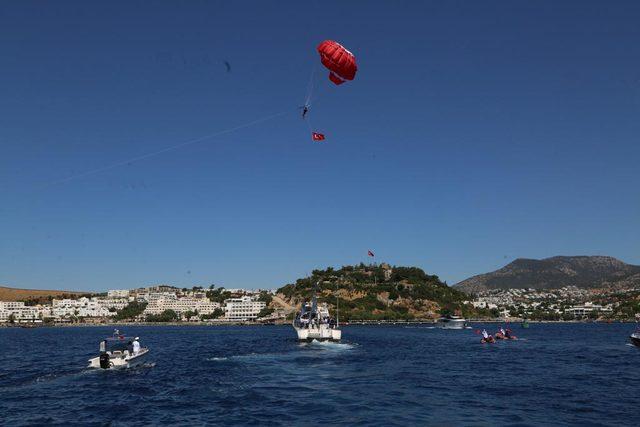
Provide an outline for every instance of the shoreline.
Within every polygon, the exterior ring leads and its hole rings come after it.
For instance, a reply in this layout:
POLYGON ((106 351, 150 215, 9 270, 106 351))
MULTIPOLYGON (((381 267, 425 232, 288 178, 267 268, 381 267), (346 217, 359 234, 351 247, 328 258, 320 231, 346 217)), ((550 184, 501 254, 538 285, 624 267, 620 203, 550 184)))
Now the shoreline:
MULTIPOLYGON (((45 324, 31 323, 9 324, 0 324, 0 328, 16 328, 27 329, 50 328, 89 327, 111 327, 113 328, 135 326, 135 327, 156 326, 179 326, 183 327, 198 326, 216 327, 223 326, 289 326, 289 322, 268 323, 252 322, 109 322, 107 323, 63 323, 45 324)), ((414 325, 436 325, 437 323, 430 320, 417 320, 413 321, 358 321, 341 323, 341 327, 358 326, 391 326, 414 325)), ((634 320, 600 321, 587 321, 579 320, 561 321, 539 320, 529 320, 528 324, 633 324, 638 323, 634 320)), ((468 324, 479 323, 512 324, 521 324, 522 320, 513 321, 499 320, 494 319, 490 320, 468 320, 468 324)))

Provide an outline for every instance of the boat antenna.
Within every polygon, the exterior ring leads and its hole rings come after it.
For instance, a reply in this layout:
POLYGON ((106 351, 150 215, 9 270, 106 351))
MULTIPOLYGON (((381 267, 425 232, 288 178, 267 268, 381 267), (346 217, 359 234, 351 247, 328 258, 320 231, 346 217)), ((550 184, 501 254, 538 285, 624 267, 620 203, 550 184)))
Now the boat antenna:
POLYGON ((338 287, 338 283, 336 280, 336 328, 339 327, 339 302, 338 287))
POLYGON ((312 312, 315 313, 317 312, 317 293, 319 281, 317 281, 314 286, 312 301, 312 312))

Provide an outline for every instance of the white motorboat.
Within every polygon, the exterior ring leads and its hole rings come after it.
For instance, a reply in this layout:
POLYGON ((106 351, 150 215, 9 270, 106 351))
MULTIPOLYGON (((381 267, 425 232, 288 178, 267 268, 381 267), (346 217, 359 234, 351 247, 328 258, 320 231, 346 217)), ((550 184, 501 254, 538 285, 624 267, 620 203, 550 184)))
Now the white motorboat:
POLYGON ((113 335, 105 339, 100 342, 100 355, 96 357, 89 359, 89 368, 99 368, 103 369, 118 368, 128 368, 139 365, 145 361, 149 352, 148 348, 136 345, 138 338, 124 336, 116 329, 113 335))
POLYGON ((460 316, 450 315, 441 317, 436 324, 441 328, 446 329, 465 329, 467 326, 466 320, 460 316))
POLYGON ((317 284, 315 285, 311 303, 307 303, 303 304, 301 311, 297 314, 293 322, 293 326, 297 333, 298 340, 303 341, 311 341, 315 340, 322 341, 338 341, 342 338, 338 320, 331 317, 326 303, 318 305, 316 294, 317 290, 317 284))

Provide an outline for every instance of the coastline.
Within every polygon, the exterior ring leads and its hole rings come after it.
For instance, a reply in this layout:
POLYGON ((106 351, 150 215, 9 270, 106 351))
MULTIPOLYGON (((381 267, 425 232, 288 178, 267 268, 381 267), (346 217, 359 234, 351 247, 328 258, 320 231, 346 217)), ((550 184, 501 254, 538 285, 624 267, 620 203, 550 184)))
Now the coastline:
MULTIPOLYGON (((49 328, 92 327, 111 327, 115 328, 133 326, 137 327, 154 326, 179 326, 183 327, 198 326, 206 326, 210 327, 229 326, 289 326, 289 322, 262 323, 258 322, 109 322, 105 323, 65 323, 43 324, 26 323, 14 324, 0 324, 0 328, 17 328, 26 329, 49 328)), ((359 326, 391 326, 414 325, 435 325, 438 323, 430 320, 398 321, 354 321, 341 323, 340 327, 359 326)), ((634 324, 638 322, 631 320, 601 321, 593 320, 589 321, 581 320, 557 321, 544 320, 528 320, 528 324, 634 324)), ((502 324, 520 324, 523 320, 512 321, 497 319, 484 320, 480 319, 468 319, 469 324, 477 323, 502 324)))

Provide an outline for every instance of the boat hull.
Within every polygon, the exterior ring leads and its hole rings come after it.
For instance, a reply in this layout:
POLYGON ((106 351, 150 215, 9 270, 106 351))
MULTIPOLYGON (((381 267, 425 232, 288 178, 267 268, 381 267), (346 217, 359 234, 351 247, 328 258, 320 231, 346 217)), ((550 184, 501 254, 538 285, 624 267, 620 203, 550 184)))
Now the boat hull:
POLYGON ((460 330, 465 329, 466 325, 466 321, 462 319, 458 320, 454 320, 440 321, 439 320, 437 325, 439 328, 446 329, 460 330))
POLYGON ((109 364, 109 368, 103 368, 100 363, 100 356, 95 357, 89 360, 89 368, 106 369, 110 369, 129 368, 141 365, 143 363, 147 360, 149 349, 143 348, 140 352, 134 355, 124 355, 122 354, 110 355, 109 364))
POLYGON ((630 336, 630 340, 633 345, 640 347, 640 334, 636 333, 635 333, 630 336))
POLYGON ((341 329, 321 328, 300 328, 294 327, 297 333, 298 341, 311 341, 315 340, 320 341, 339 341, 341 338, 341 329))

